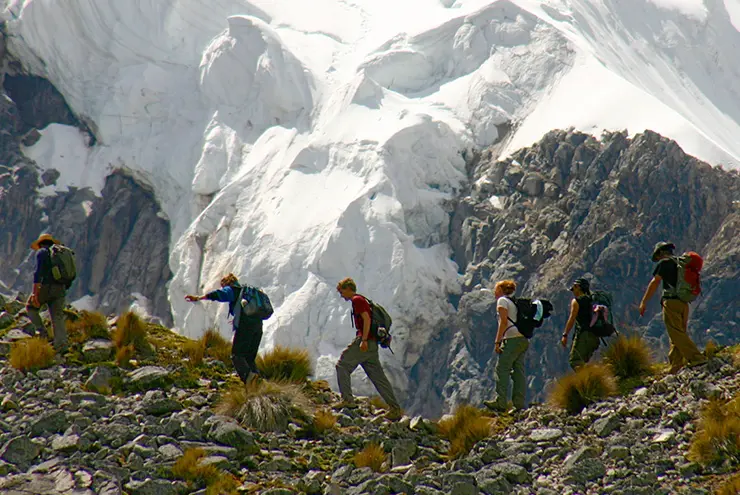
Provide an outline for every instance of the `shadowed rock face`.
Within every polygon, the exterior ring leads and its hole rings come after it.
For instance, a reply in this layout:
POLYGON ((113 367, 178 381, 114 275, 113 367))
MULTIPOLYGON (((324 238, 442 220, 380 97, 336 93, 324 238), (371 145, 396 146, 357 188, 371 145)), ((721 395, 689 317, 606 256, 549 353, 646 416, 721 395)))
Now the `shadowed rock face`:
MULTIPOLYGON (((37 191, 42 187, 55 184, 60 174, 55 170, 42 170, 20 152, 20 142, 31 138, 36 128, 54 122, 84 127, 70 111, 64 99, 48 81, 19 74, 16 67, 13 76, 4 73, 0 74, 4 92, 0 93, 0 280, 11 289, 27 292, 31 286, 35 260, 29 245, 42 232, 49 231, 76 251, 78 278, 68 294, 69 302, 88 294, 96 296, 101 311, 118 311, 131 304, 133 292, 150 299, 152 313, 168 325, 172 321, 165 284, 172 277, 168 265, 170 228, 151 189, 123 170, 117 170, 108 175, 100 197, 90 190, 73 188, 43 196, 37 191)), ((0 33, 0 67, 17 66, 15 62, 2 61, 2 33, 0 33)))
POLYGON ((646 336, 661 360, 667 354, 668 342, 659 313, 659 295, 652 300, 645 318, 640 319, 636 309, 654 268, 649 256, 656 241, 672 240, 680 251, 695 250, 704 256, 703 295, 693 304, 689 332, 702 345, 711 339, 724 344, 737 338, 740 315, 735 296, 740 292, 740 247, 736 241, 740 232, 740 174, 715 168, 685 154, 676 143, 649 131, 629 139, 625 133, 605 134, 601 141, 579 132, 552 131, 533 147, 521 150, 505 161, 492 161, 485 152, 471 168, 469 195, 454 203, 449 240, 464 279, 464 293, 458 304, 458 313, 447 322, 411 373, 419 393, 411 407, 439 413, 444 406, 463 401, 476 402, 492 395, 495 359, 491 360, 496 327, 495 306, 492 294, 479 291, 480 286, 492 287, 498 279, 515 279, 519 294, 549 298, 557 311, 531 342, 527 357, 530 399, 541 400, 548 381, 567 370, 567 352, 557 344, 566 322, 570 294, 565 288, 576 277, 586 275, 594 288, 608 290, 614 295, 614 313, 621 331, 636 331, 646 336))

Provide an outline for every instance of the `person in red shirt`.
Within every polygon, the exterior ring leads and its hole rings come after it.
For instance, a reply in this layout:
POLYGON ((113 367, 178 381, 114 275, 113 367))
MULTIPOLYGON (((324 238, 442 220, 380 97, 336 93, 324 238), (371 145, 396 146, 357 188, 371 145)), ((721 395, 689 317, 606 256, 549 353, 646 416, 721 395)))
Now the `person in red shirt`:
POLYGON ((356 330, 356 336, 352 343, 343 351, 336 366, 338 383, 342 401, 334 407, 351 409, 357 407, 351 386, 351 374, 358 365, 362 367, 382 398, 390 408, 387 415, 388 419, 398 419, 403 415, 391 385, 380 363, 378 351, 378 344, 372 326, 372 309, 367 299, 357 293, 356 283, 350 278, 346 278, 338 283, 337 290, 343 299, 352 303, 352 311, 353 325, 356 330))

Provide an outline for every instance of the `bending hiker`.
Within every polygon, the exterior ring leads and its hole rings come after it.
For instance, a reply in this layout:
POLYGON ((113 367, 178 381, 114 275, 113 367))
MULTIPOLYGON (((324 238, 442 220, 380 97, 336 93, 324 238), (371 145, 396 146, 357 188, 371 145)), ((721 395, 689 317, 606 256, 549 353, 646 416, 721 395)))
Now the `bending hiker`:
POLYGON ((391 385, 381 365, 379 358, 377 338, 373 329, 372 310, 370 303, 364 296, 357 294, 357 288, 355 282, 350 278, 346 278, 338 283, 337 290, 343 299, 352 303, 352 316, 356 330, 356 337, 342 353, 336 366, 338 383, 342 400, 335 408, 357 408, 352 391, 351 382, 351 373, 356 369, 358 365, 362 367, 382 398, 391 409, 385 417, 392 420, 398 419, 402 416, 402 412, 391 385))
POLYGON ((200 296, 194 295, 188 295, 184 298, 192 303, 204 299, 214 301, 225 302, 229 304, 229 314, 234 318, 232 323, 234 334, 232 345, 232 362, 237 373, 245 384, 259 375, 255 362, 263 333, 263 323, 261 317, 242 315, 239 301, 243 288, 234 274, 230 273, 221 279, 221 288, 200 296))
POLYGON ((76 275, 73 252, 64 246, 49 234, 43 234, 31 244, 31 248, 36 251, 36 268, 32 293, 28 300, 26 307, 27 314, 39 335, 44 338, 48 338, 48 334, 39 313, 43 305, 48 305, 49 312, 54 335, 53 340, 56 351, 62 353, 67 350, 68 342, 65 319, 63 311, 66 304, 65 295, 76 275))
MULTIPOLYGON (((675 373, 685 365, 693 366, 704 363, 706 359, 688 335, 687 329, 689 314, 689 304, 679 296, 679 267, 677 259, 673 255, 676 245, 666 242, 660 242, 655 245, 652 257, 652 261, 657 263, 653 273, 653 277, 646 290, 639 307, 640 316, 644 316, 646 305, 653 296, 661 281, 663 282, 663 293, 661 299, 662 312, 663 320, 670 340, 669 361, 671 366, 670 373, 675 373)), ((698 287, 698 274, 696 283, 698 287)))
POLYGON ((513 383, 512 401, 515 408, 521 410, 525 408, 526 386, 525 363, 525 354, 529 346, 528 340, 516 327, 518 312, 517 306, 511 298, 516 290, 516 284, 513 280, 498 281, 495 286, 494 295, 497 301, 498 328, 495 340, 495 351, 498 355, 498 360, 495 371, 496 389, 496 398, 492 401, 485 401, 484 405, 491 409, 502 412, 507 410, 508 406, 509 385, 510 379, 513 383))
POLYGON ((574 296, 570 306, 570 313, 561 341, 563 347, 567 346, 568 335, 575 324, 576 329, 569 357, 569 364, 574 371, 588 362, 598 348, 600 343, 599 337, 590 330, 592 315, 592 298, 589 281, 584 278, 577 278, 570 288, 574 296))

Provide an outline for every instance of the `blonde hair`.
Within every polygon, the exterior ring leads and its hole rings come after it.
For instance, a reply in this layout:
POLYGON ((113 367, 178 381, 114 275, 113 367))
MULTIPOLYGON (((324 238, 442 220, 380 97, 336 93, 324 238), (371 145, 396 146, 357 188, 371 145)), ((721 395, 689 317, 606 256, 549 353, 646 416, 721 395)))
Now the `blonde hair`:
POLYGON ((238 279, 237 278, 233 273, 230 273, 221 278, 221 284, 223 287, 233 285, 238 283, 238 279))
POLYGON ((496 283, 495 288, 496 290, 500 288, 505 295, 512 295, 516 290, 516 283, 512 280, 504 280, 496 283))
POLYGON ((352 278, 348 277, 347 277, 343 279, 337 284, 337 290, 348 289, 352 290, 353 292, 357 292, 357 287, 355 282, 352 278))

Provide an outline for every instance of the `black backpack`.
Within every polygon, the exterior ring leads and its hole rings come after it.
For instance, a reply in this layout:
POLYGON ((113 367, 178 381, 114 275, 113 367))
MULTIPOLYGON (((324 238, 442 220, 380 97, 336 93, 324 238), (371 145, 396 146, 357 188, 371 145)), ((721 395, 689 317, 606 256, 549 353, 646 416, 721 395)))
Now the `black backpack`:
MULTIPOLYGON (((385 309, 380 305, 375 303, 365 296, 361 296, 367 301, 371 308, 371 325, 370 332, 375 338, 379 345, 384 348, 387 348, 393 352, 391 348, 392 336, 390 333, 390 329, 392 325, 392 318, 385 309)), ((352 314, 352 324, 354 328, 354 311, 352 314)))
POLYGON ((613 302, 612 296, 608 292, 602 291, 595 291, 591 294, 592 308, 591 324, 588 330, 598 337, 609 337, 616 333, 616 329, 613 324, 613 318, 611 309, 613 302))
POLYGON ((528 339, 533 337, 535 329, 541 327, 545 319, 550 317, 553 310, 553 306, 548 300, 540 299, 517 298, 512 296, 505 296, 514 303, 517 309, 517 321, 515 322, 509 317, 509 321, 513 324, 522 335, 528 339))
POLYGON ((256 318, 263 320, 270 318, 274 312, 270 299, 262 290, 256 287, 248 286, 240 286, 237 295, 237 302, 234 307, 234 317, 233 324, 235 329, 238 328, 242 314, 244 316, 256 318))

